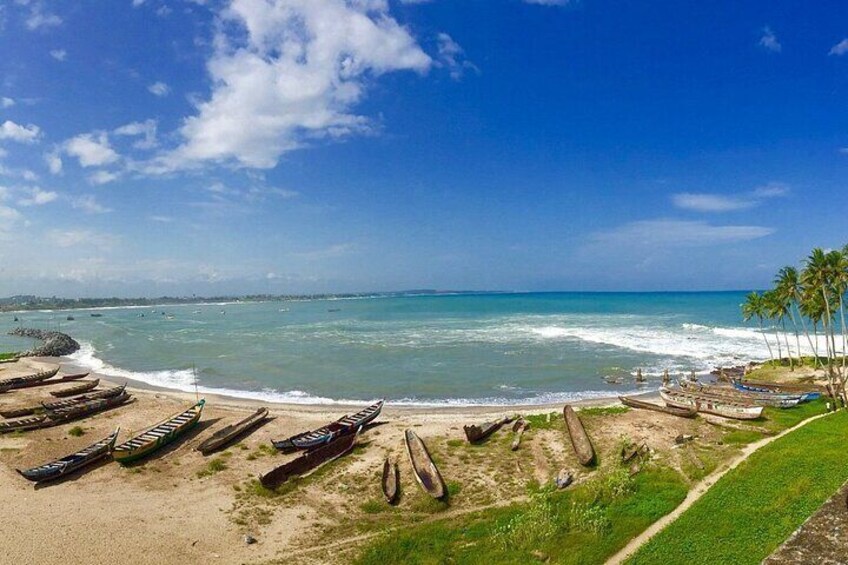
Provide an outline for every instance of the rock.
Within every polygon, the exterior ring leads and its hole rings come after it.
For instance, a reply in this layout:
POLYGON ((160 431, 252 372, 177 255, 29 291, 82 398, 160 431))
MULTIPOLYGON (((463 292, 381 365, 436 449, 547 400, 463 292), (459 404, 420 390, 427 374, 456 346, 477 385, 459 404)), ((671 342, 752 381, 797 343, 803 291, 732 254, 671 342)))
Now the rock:
POLYGON ((558 489, 563 489, 570 485, 573 481, 573 473, 568 469, 562 469, 560 471, 555 479, 555 483, 558 489))
POLYGON ((258 541, 252 536, 250 535, 245 535, 244 540, 245 544, 249 545, 254 544, 258 541))
POLYGON ((690 442, 694 440, 694 436, 691 435, 681 434, 674 439, 676 445, 682 445, 686 443, 690 442))
POLYGON ((80 349, 79 343, 66 334, 54 331, 47 331, 29 328, 17 328, 8 333, 11 335, 41 340, 43 343, 39 346, 29 351, 24 352, 19 355, 21 357, 56 357, 69 355, 80 349))
POLYGON ((538 560, 544 562, 548 562, 549 558, 545 553, 539 550, 533 550, 531 553, 532 556, 538 560))

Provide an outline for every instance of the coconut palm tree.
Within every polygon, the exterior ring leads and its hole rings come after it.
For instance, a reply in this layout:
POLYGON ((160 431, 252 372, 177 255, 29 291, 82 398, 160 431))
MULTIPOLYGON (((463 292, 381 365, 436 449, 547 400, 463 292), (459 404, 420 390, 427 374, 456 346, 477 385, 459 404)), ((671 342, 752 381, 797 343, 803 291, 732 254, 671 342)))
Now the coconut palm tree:
POLYGON ((812 294, 820 294, 824 302, 823 326, 828 352, 828 381, 832 388, 834 382, 834 374, 835 340, 833 334, 833 310, 831 306, 833 289, 834 270, 835 266, 834 257, 820 248, 815 248, 805 261, 805 265, 802 275, 803 284, 812 294))
MULTIPOLYGON (((783 322, 785 311, 781 300, 775 290, 765 291, 762 297, 764 309, 767 317, 775 322, 774 327, 774 331, 778 349, 778 362, 783 365, 782 345, 781 345, 779 328, 783 322)), ((787 351, 787 355, 791 358, 791 352, 787 351)))
MULTIPOLYGON (((804 334, 808 342, 811 351, 815 353, 817 349, 813 344, 806 323, 806 317, 800 312, 800 305, 802 300, 801 293, 802 289, 797 268, 790 266, 781 268, 774 282, 782 299, 789 304, 788 308, 791 322, 795 333, 796 341, 796 347, 800 361, 801 354, 799 333, 795 313, 797 313, 801 323, 804 334)), ((814 366, 820 361, 815 357, 814 366)))
POLYGON ((758 321, 760 331, 767 346, 769 353, 771 359, 775 358, 770 344, 767 338, 763 325, 763 319, 765 315, 765 306, 762 296, 756 292, 751 292, 746 297, 746 301, 741 306, 744 321, 748 322, 751 318, 756 317, 758 321))

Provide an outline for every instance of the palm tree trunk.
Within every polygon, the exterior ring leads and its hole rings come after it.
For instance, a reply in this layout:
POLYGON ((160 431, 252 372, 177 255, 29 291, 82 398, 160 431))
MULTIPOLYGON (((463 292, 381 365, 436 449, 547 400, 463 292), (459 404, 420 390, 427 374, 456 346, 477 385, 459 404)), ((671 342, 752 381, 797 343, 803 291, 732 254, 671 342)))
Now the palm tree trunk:
POLYGON ((767 346, 770 355, 770 359, 774 359, 773 351, 767 338, 762 322, 762 318, 758 317, 760 331, 767 346))
POLYGON ((787 332, 786 331, 785 318, 781 317, 780 323, 783 331, 782 332, 783 334, 790 366, 790 371, 794 371, 794 363, 791 350, 787 332))
MULTIPOLYGON (((815 358, 814 361, 814 369, 820 362, 818 358, 818 353, 817 334, 816 337, 816 343, 814 344, 810 336, 806 322, 805 316, 801 313, 799 305, 801 298, 796 292, 796 301, 795 306, 802 324, 803 330, 809 344, 813 352, 815 358)), ((823 363, 822 366, 823 369, 823 363)))
POLYGON ((791 303, 789 309, 790 320, 791 320, 795 336, 796 346, 797 353, 799 358, 799 364, 803 365, 802 357, 802 353, 800 347, 800 338, 797 324, 792 308, 791 303))

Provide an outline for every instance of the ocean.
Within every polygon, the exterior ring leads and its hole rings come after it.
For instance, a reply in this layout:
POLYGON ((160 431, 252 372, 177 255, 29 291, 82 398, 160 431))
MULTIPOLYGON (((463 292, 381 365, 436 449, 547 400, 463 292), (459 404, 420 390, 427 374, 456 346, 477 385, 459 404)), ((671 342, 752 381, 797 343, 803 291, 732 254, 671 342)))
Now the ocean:
MULTIPOLYGON (((541 293, 414 296, 254 303, 237 303, 17 313, 22 322, 14 323, 12 313, 0 314, 2 334, 18 325, 66 331, 83 345, 73 357, 78 364, 117 378, 126 377, 154 385, 187 391, 199 390, 263 400, 303 403, 359 402, 382 397, 395 404, 436 405, 489 405, 538 404, 656 389, 665 368, 673 374, 704 373, 717 366, 767 359, 768 351, 757 328, 742 323, 740 313, 744 292, 700 292, 692 293, 541 293), (648 384, 637 388, 630 375, 639 367, 648 378, 648 384), (604 377, 626 377, 622 385, 609 384, 604 377)), ((0 351, 24 349, 30 341, 4 335, 0 339, 0 351)))

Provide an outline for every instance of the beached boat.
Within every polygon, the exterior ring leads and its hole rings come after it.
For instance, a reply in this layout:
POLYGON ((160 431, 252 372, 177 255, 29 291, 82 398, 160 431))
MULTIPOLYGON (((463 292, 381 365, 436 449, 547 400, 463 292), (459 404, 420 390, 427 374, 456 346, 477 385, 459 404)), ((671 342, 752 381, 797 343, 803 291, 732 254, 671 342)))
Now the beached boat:
POLYGON ((94 400, 109 398, 120 395, 125 390, 126 384, 105 389, 93 392, 72 398, 42 403, 34 409, 37 411, 42 409, 47 410, 59 410, 94 400))
POLYGON ((352 415, 347 415, 328 425, 312 431, 301 433, 284 440, 271 441, 275 448, 284 452, 292 452, 298 450, 307 450, 312 449, 328 442, 339 436, 350 434, 373 421, 381 413, 384 401, 380 401, 352 415))
POLYGON ((765 385, 761 385, 752 384, 748 381, 733 380, 733 386, 738 390, 748 392, 754 392, 764 394, 796 394, 801 395, 801 401, 804 402, 820 398, 823 394, 818 390, 800 388, 796 389, 788 389, 782 385, 771 384, 765 385))
POLYGON ((118 446, 113 451, 113 459, 122 464, 127 464, 145 457, 174 441, 194 427, 200 419, 205 400, 201 399, 198 403, 190 408, 163 421, 155 426, 118 446))
POLYGON ((514 438, 511 445, 511 450, 515 452, 519 448, 523 434, 529 428, 530 424, 524 419, 519 417, 513 426, 514 438))
POLYGON ((659 390, 663 401, 669 406, 681 408, 693 408, 699 412, 712 414, 728 418, 744 420, 758 419, 762 414, 763 407, 754 405, 741 403, 730 400, 704 396, 699 394, 680 390, 669 389, 664 387, 659 390))
POLYGON ((21 417, 31 415, 43 410, 42 405, 36 405, 34 406, 14 407, 0 410, 0 415, 7 419, 21 417))
POLYGON ((98 386, 100 381, 98 378, 90 381, 82 381, 74 386, 50 392, 51 395, 55 397, 61 398, 78 395, 92 390, 98 386))
POLYGON ((46 410, 46 414, 52 423, 57 424, 75 420, 117 407, 130 400, 131 396, 124 391, 118 395, 108 398, 91 400, 75 405, 54 410, 46 410))
POLYGON ((475 443, 481 441, 496 431, 502 426, 513 420, 509 417, 503 417, 501 419, 485 423, 481 425, 467 425, 463 426, 466 437, 469 443, 475 443))
POLYGON ((389 504, 394 504, 398 498, 399 492, 399 470, 397 464, 389 458, 387 457, 384 462, 381 485, 385 498, 389 504))
POLYGON ((591 465, 594 461, 595 457, 595 453, 590 440, 579 418, 576 413, 570 405, 564 406, 564 418, 573 449, 580 463, 585 466, 591 465))
POLYGON ((413 470, 416 480, 425 492, 436 499, 441 499, 445 497, 447 493, 446 487, 439 471, 432 459, 423 441, 417 436, 413 430, 407 429, 405 432, 405 442, 407 451, 413 470))
POLYGON ((639 409, 646 409, 686 418, 692 418, 696 416, 697 410, 690 408, 679 408, 660 405, 653 403, 636 399, 631 397, 619 396, 619 400, 626 406, 639 409))
POLYGON ((234 424, 226 426, 201 443, 196 449, 204 455, 207 455, 227 445, 256 426, 260 425, 266 418, 268 414, 267 408, 261 407, 248 417, 234 424))
POLYGON ((52 461, 39 466, 24 470, 16 469, 22 476, 31 481, 39 483, 58 479, 90 465, 108 456, 116 441, 120 428, 117 428, 113 433, 89 446, 70 455, 52 461))
POLYGON ((355 445, 359 432, 358 428, 354 433, 342 435, 319 447, 307 452, 259 477, 260 482, 265 488, 274 489, 292 478, 306 476, 321 466, 339 458, 351 451, 355 445))
POLYGON ((18 377, 14 377, 0 381, 0 388, 12 389, 23 388, 33 386, 54 376, 58 373, 59 367, 58 366, 53 369, 41 371, 37 373, 18 377))
POLYGON ((798 405, 801 401, 801 395, 775 394, 767 394, 745 391, 739 391, 731 387, 711 385, 699 383, 681 382, 679 384, 682 389, 707 396, 734 400, 741 403, 749 403, 762 406, 770 406, 780 408, 790 408, 798 405))
POLYGON ((0 434, 21 431, 27 431, 52 425, 45 414, 34 416, 19 419, 0 422, 0 434))

